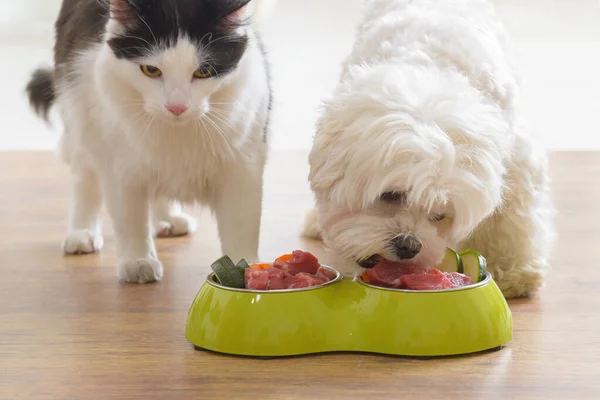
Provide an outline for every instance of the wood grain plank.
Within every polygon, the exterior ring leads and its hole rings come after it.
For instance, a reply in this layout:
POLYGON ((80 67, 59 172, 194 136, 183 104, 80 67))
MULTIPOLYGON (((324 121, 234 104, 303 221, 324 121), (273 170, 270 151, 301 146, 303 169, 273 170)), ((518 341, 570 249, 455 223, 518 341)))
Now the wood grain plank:
MULTIPOLYGON (((194 209, 201 227, 195 237, 159 240, 157 246, 165 266, 165 279, 159 284, 145 286, 118 284, 115 273, 115 249, 110 222, 105 225, 106 246, 98 256, 62 257, 60 246, 65 230, 65 214, 68 202, 68 173, 55 155, 46 152, 0 153, 0 357, 0 399, 226 399, 384 399, 396 397, 426 399, 564 399, 568 396, 578 399, 600 399, 600 278, 597 273, 600 250, 600 230, 596 221, 600 219, 600 153, 556 153, 551 156, 553 194, 558 210, 559 239, 549 280, 539 298, 510 301, 515 323, 514 341, 499 352, 431 360, 420 360, 364 354, 333 354, 270 360, 254 360, 194 351, 184 338, 185 314, 208 271, 208 263, 220 255, 215 224, 207 213, 194 209)), ((333 265, 340 261, 319 243, 302 240, 298 235, 305 212, 312 205, 306 178, 308 171, 305 152, 273 153, 266 175, 261 254, 266 260, 294 247, 314 251, 323 261, 333 265)))

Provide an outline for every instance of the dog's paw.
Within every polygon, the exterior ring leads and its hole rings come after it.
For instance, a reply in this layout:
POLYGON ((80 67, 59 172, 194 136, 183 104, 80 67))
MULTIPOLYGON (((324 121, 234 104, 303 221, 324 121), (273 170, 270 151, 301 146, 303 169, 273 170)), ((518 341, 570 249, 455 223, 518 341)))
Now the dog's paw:
POLYGON ((543 264, 530 265, 532 264, 516 268, 510 271, 505 271, 499 272, 492 267, 487 270, 491 270, 493 277, 505 298, 509 299, 525 297, 534 297, 544 286, 547 266, 543 264))
POLYGON ((191 234, 196 231, 197 224, 194 218, 186 214, 185 213, 169 216, 163 220, 157 221, 154 227, 155 235, 159 237, 173 237, 191 234))
POLYGON ((63 243, 63 250, 65 254, 85 254, 94 253, 100 250, 103 246, 103 238, 100 233, 87 230, 73 230, 67 234, 67 236, 63 243))
POLYGON ((128 283, 150 283, 160 281, 163 276, 163 267, 160 261, 154 259, 142 258, 143 259, 128 260, 121 262, 118 267, 118 275, 121 280, 128 283))

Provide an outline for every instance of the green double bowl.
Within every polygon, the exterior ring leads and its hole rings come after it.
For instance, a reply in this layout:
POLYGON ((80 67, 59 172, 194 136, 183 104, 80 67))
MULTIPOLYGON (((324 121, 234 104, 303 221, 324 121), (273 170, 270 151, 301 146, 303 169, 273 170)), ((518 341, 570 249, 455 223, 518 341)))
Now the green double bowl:
POLYGON ((468 287, 436 291, 415 291, 380 288, 365 283, 359 276, 343 277, 339 272, 327 267, 338 274, 335 279, 321 286, 303 289, 274 291, 256 291, 224 287, 215 282, 211 273, 198 293, 188 313, 186 325, 186 339, 197 348, 231 355, 265 357, 293 356, 329 352, 365 352, 404 356, 427 357, 447 356, 473 353, 500 348, 512 339, 512 315, 505 299, 489 273, 484 280, 468 287))

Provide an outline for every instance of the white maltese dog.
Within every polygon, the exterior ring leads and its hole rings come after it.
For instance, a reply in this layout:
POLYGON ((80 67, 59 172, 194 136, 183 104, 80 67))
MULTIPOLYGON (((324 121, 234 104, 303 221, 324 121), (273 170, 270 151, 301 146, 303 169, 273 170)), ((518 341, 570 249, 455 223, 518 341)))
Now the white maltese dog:
POLYGON ((353 50, 346 62, 337 88, 323 107, 310 157, 310 184, 316 198, 316 210, 307 217, 305 235, 324 239, 325 243, 340 255, 368 268, 381 259, 431 266, 442 260, 446 246, 458 250, 469 248, 482 253, 488 261, 488 268, 506 297, 533 295, 543 285, 553 234, 553 208, 550 200, 545 153, 534 141, 521 122, 518 83, 509 58, 502 26, 489 2, 481 0, 371 0, 368 4, 353 50))

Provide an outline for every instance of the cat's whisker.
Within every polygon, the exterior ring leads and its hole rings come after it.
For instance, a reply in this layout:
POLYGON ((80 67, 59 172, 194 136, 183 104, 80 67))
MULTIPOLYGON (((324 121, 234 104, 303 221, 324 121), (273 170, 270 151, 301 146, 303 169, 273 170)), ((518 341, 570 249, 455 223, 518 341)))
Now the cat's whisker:
POLYGON ((135 107, 138 108, 144 108, 145 105, 142 103, 138 104, 124 104, 119 106, 119 108, 124 109, 130 109, 135 107))
POLYGON ((217 76, 219 75, 218 71, 215 67, 214 64, 215 60, 211 57, 212 61, 212 63, 209 61, 207 62, 209 66, 210 69, 216 73, 216 77, 217 76))
POLYGON ((205 123, 203 119, 204 117, 203 115, 199 120, 195 120, 198 125, 199 126, 201 122, 205 133, 206 134, 202 136, 206 136, 209 138, 211 150, 214 157, 215 156, 216 158, 217 152, 212 136, 208 130, 205 123))
POLYGON ((137 36, 127 35, 122 36, 120 37, 127 38, 128 38, 140 40, 144 42, 150 46, 152 46, 152 44, 145 39, 137 36))
POLYGON ((201 51, 203 55, 209 63, 210 61, 215 62, 215 61, 214 57, 210 54, 210 52, 206 50, 207 45, 202 47, 201 51))
POLYGON ((134 117, 133 122, 130 123, 133 125, 140 123, 142 119, 143 119, 147 116, 145 112, 139 112, 132 115, 133 119, 134 117))
POLYGON ((146 54, 149 55, 153 54, 148 49, 140 46, 128 46, 130 47, 125 47, 120 49, 121 51, 132 50, 140 50, 141 52, 146 54))
POLYGON ((226 113, 219 111, 212 110, 210 114, 220 117, 222 118, 220 119, 224 119, 227 121, 230 116, 230 113, 226 113))
POLYGON ((155 44, 157 44, 159 43, 154 33, 151 28, 145 20, 138 14, 139 19, 145 24, 152 36, 154 40, 155 44))
POLYGON ((156 124, 156 118, 152 116, 150 116, 150 125, 152 128, 152 132, 155 136, 156 135, 159 129, 158 124, 156 124))
POLYGON ((144 140, 148 138, 148 136, 150 136, 149 132, 149 128, 152 121, 152 117, 148 115, 144 120, 143 124, 140 130, 141 138, 144 140))
POLYGON ((216 130, 219 135, 223 137, 227 143, 231 146, 231 144, 225 133, 223 131, 210 116, 209 114, 202 115, 210 125, 216 130))
POLYGON ((216 112, 226 116, 233 114, 233 110, 229 109, 220 108, 216 107, 212 107, 209 112, 216 112))
POLYGON ((237 102, 209 102, 210 105, 233 105, 237 104, 237 102))
POLYGON ((225 108, 215 107, 211 107, 211 108, 209 112, 216 112, 224 116, 225 116, 228 120, 230 115, 234 115, 236 112, 236 110, 232 108, 225 108))
POLYGON ((242 134, 241 133, 240 127, 228 121, 229 115, 230 114, 221 114, 213 112, 208 114, 211 115, 217 119, 217 121, 224 125, 238 136, 242 134))
POLYGON ((208 115, 212 115, 213 117, 217 118, 218 121, 225 125, 235 133, 239 136, 240 132, 238 128, 233 126, 222 117, 217 114, 212 113, 208 113, 208 115))
POLYGON ((143 119, 147 116, 146 113, 142 112, 135 114, 132 117, 136 119, 133 119, 133 122, 131 122, 131 126, 136 126, 140 123, 141 123, 143 119))
POLYGON ((241 40, 239 36, 235 34, 226 34, 214 40, 208 41, 210 42, 206 45, 209 46, 222 40, 230 40, 237 41, 241 40))
POLYGON ((203 51, 205 46, 206 48, 206 44, 202 45, 202 44, 207 37, 209 37, 208 40, 209 44, 213 35, 213 33, 212 32, 208 32, 204 36, 203 35, 199 41, 199 42, 203 47, 203 51))
POLYGON ((214 107, 210 107, 210 111, 209 112, 215 111, 223 113, 231 113, 231 110, 229 109, 217 107, 212 106, 214 107))
POLYGON ((144 119, 145 121, 146 116, 142 114, 140 114, 134 121, 132 124, 133 126, 137 126, 139 124, 143 123, 144 119))
POLYGON ((227 143, 229 147, 229 151, 233 149, 233 145, 229 139, 223 131, 218 125, 215 121, 212 120, 208 114, 203 115, 206 119, 213 127, 216 131, 227 143))
POLYGON ((212 107, 211 105, 209 112, 215 111, 226 114, 234 114, 235 112, 235 108, 233 107, 227 107, 225 108, 217 107, 213 105, 212 107))
POLYGON ((147 125, 146 130, 147 131, 146 136, 150 137, 150 140, 156 140, 157 135, 161 134, 157 126, 156 121, 154 117, 150 116, 149 121, 147 125))

